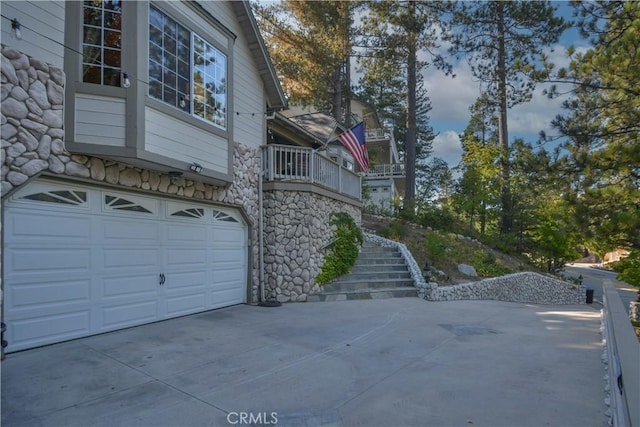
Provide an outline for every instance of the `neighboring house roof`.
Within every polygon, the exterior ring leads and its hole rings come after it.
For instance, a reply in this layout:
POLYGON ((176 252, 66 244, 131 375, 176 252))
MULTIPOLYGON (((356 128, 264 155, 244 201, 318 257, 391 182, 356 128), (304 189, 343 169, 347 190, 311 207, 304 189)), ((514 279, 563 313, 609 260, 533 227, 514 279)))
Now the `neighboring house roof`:
POLYGON ((340 132, 345 129, 330 115, 322 112, 318 112, 314 113, 306 114, 290 117, 288 119, 303 128, 308 132, 313 135, 325 144, 329 142, 337 137, 336 131, 338 128, 340 132))
POLYGON ((287 101, 279 81, 277 75, 263 39, 259 31, 258 26, 248 1, 231 1, 232 7, 237 17, 244 34, 248 41, 249 47, 257 64, 259 72, 265 85, 269 109, 273 111, 276 111, 287 107, 287 101))

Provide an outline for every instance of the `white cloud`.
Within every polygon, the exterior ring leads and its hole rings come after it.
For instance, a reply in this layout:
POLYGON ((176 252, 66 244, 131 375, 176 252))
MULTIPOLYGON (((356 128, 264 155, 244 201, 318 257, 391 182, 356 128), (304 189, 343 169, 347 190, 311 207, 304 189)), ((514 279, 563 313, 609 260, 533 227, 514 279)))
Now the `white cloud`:
POLYGON ((459 162, 462 154, 462 147, 458 132, 453 130, 449 130, 439 134, 434 138, 432 147, 433 149, 431 156, 434 157, 438 157, 446 161, 450 167, 456 166, 459 162))
POLYGON ((479 95, 479 84, 473 76, 466 62, 459 62, 454 68, 455 77, 445 75, 442 71, 433 69, 427 70, 425 74, 425 80, 424 84, 432 103, 432 109, 430 113, 432 120, 460 120, 466 123, 470 117, 469 108, 475 101, 479 95))

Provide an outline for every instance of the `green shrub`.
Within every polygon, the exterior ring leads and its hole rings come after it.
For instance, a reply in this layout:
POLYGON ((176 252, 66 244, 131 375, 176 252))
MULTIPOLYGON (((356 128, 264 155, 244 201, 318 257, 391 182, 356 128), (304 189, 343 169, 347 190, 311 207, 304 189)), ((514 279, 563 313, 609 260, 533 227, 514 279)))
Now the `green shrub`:
POLYGON ((425 245, 428 257, 430 258, 432 262, 437 262, 445 255, 447 247, 446 241, 437 234, 435 233, 428 233, 425 240, 425 245))
POLYGON ((494 253, 490 252, 483 254, 479 252, 474 257, 471 263, 481 277, 495 277, 514 272, 509 268, 503 265, 497 258, 494 253))
POLYGON ((315 279, 316 283, 321 285, 347 273, 356 262, 359 252, 359 247, 363 242, 363 235, 361 230, 350 215, 344 212, 331 212, 329 224, 336 227, 333 240, 327 247, 328 251, 321 273, 315 279))
POLYGON ((379 231, 379 234, 383 237, 394 240, 400 240, 407 236, 408 230, 407 226, 404 223, 394 222, 387 227, 379 231))
POLYGON ((624 281, 633 286, 640 287, 640 250, 634 250, 629 255, 629 256, 619 261, 612 264, 612 268, 619 273, 617 277, 618 280, 624 281))

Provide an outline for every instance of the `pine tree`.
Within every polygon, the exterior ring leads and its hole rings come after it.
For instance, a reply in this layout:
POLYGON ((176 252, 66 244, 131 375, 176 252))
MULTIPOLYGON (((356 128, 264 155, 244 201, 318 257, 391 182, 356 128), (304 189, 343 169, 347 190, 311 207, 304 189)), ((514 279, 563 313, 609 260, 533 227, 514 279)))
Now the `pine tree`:
POLYGON ((509 147, 507 112, 514 105, 529 101, 536 83, 546 78, 552 68, 542 50, 555 43, 566 27, 564 20, 555 15, 555 9, 546 1, 491 1, 462 2, 454 15, 454 30, 451 34, 452 52, 467 58, 474 76, 482 82, 484 90, 497 105, 498 113, 498 137, 502 150, 500 158, 501 180, 501 203, 502 207, 501 230, 504 234, 512 231, 514 213, 510 183, 509 147))

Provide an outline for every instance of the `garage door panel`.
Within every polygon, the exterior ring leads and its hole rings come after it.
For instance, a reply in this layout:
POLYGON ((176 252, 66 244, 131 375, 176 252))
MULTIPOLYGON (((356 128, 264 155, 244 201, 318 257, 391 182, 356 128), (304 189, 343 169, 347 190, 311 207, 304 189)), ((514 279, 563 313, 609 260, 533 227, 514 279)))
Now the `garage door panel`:
POLYGON ((223 267, 225 264, 230 263, 244 264, 245 252, 243 249, 237 248, 229 248, 225 249, 213 249, 213 263, 223 267))
POLYGON ((185 314, 200 311, 204 311, 206 308, 206 293, 203 286, 201 292, 167 298, 166 313, 168 317, 174 317, 185 314))
POLYGON ((123 297, 127 298, 136 295, 140 296, 155 297, 158 291, 159 281, 159 275, 154 273, 148 274, 129 275, 116 277, 109 277, 101 280, 101 291, 100 295, 105 298, 123 297))
POLYGON ((175 244, 184 245, 196 245, 201 246, 208 240, 208 227, 199 225, 192 225, 167 223, 166 230, 166 240, 169 245, 175 244))
POLYGON ((91 262, 90 247, 69 249, 59 248, 55 250, 40 248, 10 248, 10 250, 5 258, 5 266, 9 272, 8 276, 32 275, 38 273, 56 274, 77 273, 88 274, 91 270, 91 262))
POLYGON ((217 225, 214 231, 213 241, 216 246, 222 246, 228 243, 238 243, 241 245, 243 244, 244 236, 243 230, 240 226, 236 227, 224 227, 217 225))
POLYGON ((44 213, 40 211, 29 211, 21 209, 11 216, 8 226, 10 232, 6 234, 11 237, 11 241, 29 239, 36 239, 43 244, 49 241, 59 242, 63 238, 65 242, 72 243, 78 241, 84 242, 91 237, 91 219, 84 215, 72 215, 61 213, 44 213))
POLYGON ((230 289, 210 290, 210 298, 213 303, 209 308, 217 308, 227 306, 234 304, 239 304, 243 302, 243 298, 242 291, 237 289, 230 289))
POLYGON ((174 272, 165 274, 166 280, 164 286, 165 289, 169 292, 175 289, 181 289, 206 286, 207 279, 206 278, 206 271, 201 271, 191 272, 174 272))
POLYGON ((245 271, 240 267, 234 268, 220 269, 216 270, 214 274, 214 282, 213 287, 215 288, 220 285, 231 284, 236 284, 244 279, 245 271))
POLYGON ((113 243, 122 244, 123 241, 142 242, 150 244, 158 241, 159 231, 159 225, 157 222, 145 221, 128 221, 120 219, 116 220, 112 219, 103 220, 103 236, 104 242, 108 244, 113 243))
POLYGON ((138 269, 147 269, 152 268, 155 272, 158 268, 160 258, 159 249, 150 247, 144 248, 136 248, 136 249, 124 247, 112 248, 104 249, 103 254, 103 260, 105 269, 121 269, 125 268, 138 269))
POLYGON ((105 330, 109 330, 152 322, 158 319, 158 298, 154 296, 152 300, 147 299, 140 301, 125 304, 120 303, 117 305, 102 307, 101 320, 102 318, 101 329, 105 330))
POLYGON ((207 256, 207 250, 203 248, 196 248, 192 249, 182 248, 166 248, 166 266, 188 266, 193 267, 206 268, 207 256))
POLYGON ((12 306, 17 310, 28 308, 45 308, 73 302, 90 302, 90 292, 91 282, 88 278, 84 280, 71 280, 53 281, 45 283, 31 283, 15 284, 11 288, 7 296, 12 306))
POLYGON ((32 315, 28 318, 23 319, 19 318, 15 319, 7 325, 8 339, 12 350, 19 350, 32 347, 36 345, 42 345, 87 335, 90 331, 90 311, 88 308, 83 310, 73 311, 66 308, 64 313, 53 314, 36 317, 32 315))

